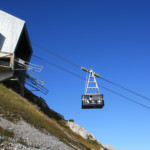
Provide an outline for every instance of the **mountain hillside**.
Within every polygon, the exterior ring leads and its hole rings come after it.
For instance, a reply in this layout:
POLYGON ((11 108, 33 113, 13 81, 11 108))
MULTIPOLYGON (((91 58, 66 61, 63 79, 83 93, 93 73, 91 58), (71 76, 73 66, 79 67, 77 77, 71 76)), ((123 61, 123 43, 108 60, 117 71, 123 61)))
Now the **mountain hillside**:
POLYGON ((21 149, 39 149, 46 150, 50 149, 55 150, 68 150, 75 149, 88 150, 92 149, 99 150, 109 150, 94 138, 85 138, 80 134, 75 133, 68 125, 68 122, 73 122, 72 120, 68 121, 64 120, 64 117, 58 113, 50 109, 43 99, 36 96, 32 93, 26 89, 25 92, 25 98, 23 98, 19 95, 10 89, 6 88, 4 85, 0 84, 0 149, 2 148, 10 150, 12 149, 16 150, 21 149))

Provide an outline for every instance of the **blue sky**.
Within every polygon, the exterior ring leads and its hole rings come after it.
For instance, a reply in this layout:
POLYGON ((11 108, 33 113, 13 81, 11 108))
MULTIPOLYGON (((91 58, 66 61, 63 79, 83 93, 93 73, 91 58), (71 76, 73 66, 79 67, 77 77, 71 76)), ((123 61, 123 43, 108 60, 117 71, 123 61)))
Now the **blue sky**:
MULTIPOLYGON (((118 83, 143 95, 150 97, 150 71, 149 67, 150 63, 150 2, 145 0, 129 1, 123 1, 116 0, 112 1, 108 0, 50 0, 41 1, 29 0, 24 1, 14 0, 15 1, 7 0, 1 2, 0 6, 1 10, 5 11, 13 15, 26 21, 27 27, 31 42, 39 45, 82 67, 91 68, 105 78, 111 81, 118 83)), ((84 92, 85 82, 80 79, 56 68, 36 60, 32 59, 31 61, 37 64, 44 65, 43 71, 39 74, 46 82, 45 86, 49 89, 49 94, 45 96, 40 93, 35 93, 44 98, 51 108, 65 116, 65 119, 74 119, 78 124, 83 126, 97 138, 101 142, 105 145, 110 144, 114 146, 118 150, 149 150, 150 128, 150 111, 109 92, 101 88, 100 91, 104 96, 105 106, 102 110, 81 110, 81 96, 84 92)), ((86 77, 86 73, 60 60, 41 51, 33 46, 34 54, 52 62, 81 76, 86 77)), ((150 103, 142 99, 107 83, 97 78, 98 84, 106 87, 146 105, 150 106, 150 103)))

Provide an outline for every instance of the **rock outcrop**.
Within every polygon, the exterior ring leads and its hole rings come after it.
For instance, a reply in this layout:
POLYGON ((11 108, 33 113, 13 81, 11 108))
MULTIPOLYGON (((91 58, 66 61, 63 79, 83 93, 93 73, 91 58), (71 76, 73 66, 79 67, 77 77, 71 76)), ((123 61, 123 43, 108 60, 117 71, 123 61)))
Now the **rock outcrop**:
POLYGON ((93 135, 86 130, 81 126, 80 126, 74 122, 70 121, 68 121, 67 123, 67 127, 68 125, 72 131, 81 136, 85 139, 96 140, 93 135))
MULTIPOLYGON (((93 135, 81 126, 76 123, 73 121, 69 121, 68 120, 67 125, 72 131, 81 136, 85 139, 89 139, 95 141, 96 141, 100 144, 102 145, 103 144, 98 141, 97 140, 93 135)), ((114 147, 109 144, 108 144, 104 147, 106 148, 100 148, 100 150, 116 150, 114 147)))
POLYGON ((115 150, 117 149, 112 146, 113 145, 108 144, 107 143, 106 148, 109 150, 115 150))

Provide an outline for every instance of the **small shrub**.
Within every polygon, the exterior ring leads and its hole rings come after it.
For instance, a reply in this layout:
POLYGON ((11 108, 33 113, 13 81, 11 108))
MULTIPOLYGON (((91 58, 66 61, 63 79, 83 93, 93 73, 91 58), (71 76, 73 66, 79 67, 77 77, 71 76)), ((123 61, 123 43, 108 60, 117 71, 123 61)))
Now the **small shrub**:
POLYGON ((40 149, 40 146, 34 146, 34 148, 39 149, 40 149))
POLYGON ((2 129, 4 128, 0 127, 0 135, 3 136, 9 137, 13 138, 14 136, 14 135, 13 131, 8 130, 6 129, 2 129))
POLYGON ((23 140, 21 139, 17 141, 19 143, 27 147, 28 147, 28 144, 23 140))
POLYGON ((74 120, 73 119, 69 119, 69 122, 74 122, 74 120))
POLYGON ((89 136, 89 140, 94 140, 94 139, 93 135, 90 134, 89 136))
POLYGON ((99 145, 99 143, 95 140, 90 140, 90 144, 91 143, 94 145, 99 145))

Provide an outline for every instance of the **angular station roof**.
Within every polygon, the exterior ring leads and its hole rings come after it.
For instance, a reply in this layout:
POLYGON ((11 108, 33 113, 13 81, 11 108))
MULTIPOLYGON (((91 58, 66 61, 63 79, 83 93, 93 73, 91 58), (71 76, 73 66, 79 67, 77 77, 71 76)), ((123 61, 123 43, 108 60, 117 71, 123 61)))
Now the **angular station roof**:
POLYGON ((20 39, 23 32, 25 32, 25 34, 27 38, 31 53, 32 53, 32 50, 30 42, 27 31, 25 24, 25 21, 22 20, 18 18, 0 10, 0 52, 2 53, 13 54, 15 51, 17 47, 17 43, 18 44, 20 39))

